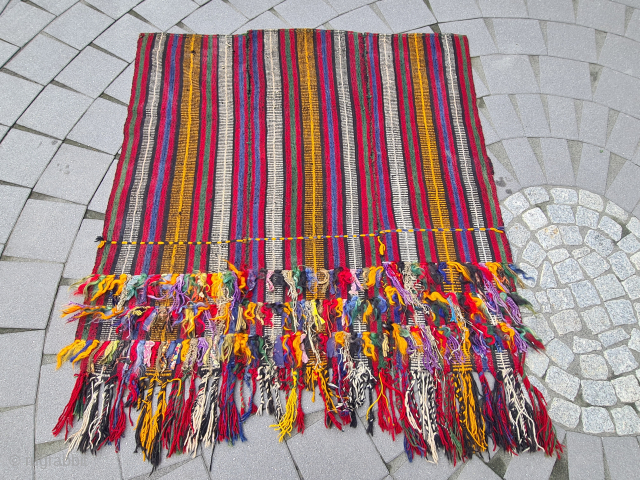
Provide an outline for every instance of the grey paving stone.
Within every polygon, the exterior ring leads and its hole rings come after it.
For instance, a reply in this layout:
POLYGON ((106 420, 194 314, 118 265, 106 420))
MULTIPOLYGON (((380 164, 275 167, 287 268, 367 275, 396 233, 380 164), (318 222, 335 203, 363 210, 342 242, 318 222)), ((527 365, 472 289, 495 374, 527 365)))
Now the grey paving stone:
POLYGON ((530 231, 519 223, 515 223, 507 232, 508 240, 513 244, 520 247, 524 247, 527 241, 530 236, 530 231))
POLYGON ((549 218, 552 223, 560 223, 571 224, 575 223, 575 218, 571 205, 563 205, 551 204, 547 206, 547 211, 549 218))
POLYGON ((143 0, 87 0, 87 2, 100 10, 115 19, 119 18, 143 0))
POLYGON ((287 442, 290 451, 297 464, 301 474, 305 478, 332 478, 332 472, 322 467, 326 462, 326 458, 332 458, 335 464, 349 464, 350 468, 367 478, 382 478, 387 474, 387 470, 362 426, 354 429, 348 427, 342 432, 325 429, 322 422, 318 422, 307 429, 309 435, 297 435, 287 442), (352 445, 358 444, 358 455, 354 457, 352 445))
POLYGON ((64 138, 87 109, 91 103, 91 99, 81 94, 49 84, 40 94, 20 118, 18 124, 60 139, 64 138))
POLYGON ((106 94, 119 100, 129 105, 132 91, 132 85, 135 65, 132 63, 113 81, 105 91, 106 94))
POLYGON ((579 281, 585 278, 580 267, 575 259, 570 258, 566 260, 555 265, 554 269, 560 282, 563 283, 570 283, 579 281))
POLYGON ((15 121, 31 102, 38 94, 42 88, 40 85, 15 76, 0 72, 0 122, 6 125, 12 125, 15 121))
MULTIPOLYGON (((0 361, 9 368, 0 370, 0 383, 3 387, 3 394, 0 398, 0 408, 35 404, 38 381, 38 368, 41 360, 40 355, 32 352, 41 352, 44 338, 44 331, 28 331, 17 333, 9 333, 0 335, 0 361)), ((4 294, 0 293, 0 304, 6 303, 1 301, 4 294)), ((0 275, 4 273, 0 263, 0 275)))
MULTIPOLYGON (((98 50, 92 47, 87 47, 56 77, 57 81, 66 85, 84 94, 94 98, 100 95, 119 73, 124 70, 127 64, 121 60, 98 50)), ((128 85, 127 97, 125 103, 129 100, 128 96, 131 89, 131 78, 128 85)), ((120 100, 121 98, 111 95, 120 100)))
POLYGON ((613 254, 609 257, 613 271, 620 280, 624 280, 630 276, 635 273, 635 269, 624 252, 620 251, 613 254))
POLYGON ((640 221, 639 219, 635 217, 631 217, 628 223, 627 222, 627 227, 636 237, 640 238, 640 221))
POLYGON ((494 178, 497 183, 497 192, 499 200, 503 200, 514 191, 518 191, 522 188, 515 176, 510 171, 506 169, 500 161, 489 150, 489 157, 492 161, 494 170, 494 178))
POLYGON ((480 8, 484 17, 526 17, 527 13, 525 5, 523 0, 480 0, 479 3, 480 8))
POLYGON ((600 255, 596 252, 593 252, 588 255, 584 257, 579 259, 578 261, 589 277, 596 277, 600 275, 609 269, 609 265, 607 261, 600 255))
POLYGON ((35 0, 33 3, 56 15, 59 15, 66 10, 75 3, 78 1, 76 0, 35 0))
POLYGON ((574 303, 573 298, 571 294, 570 289, 566 288, 564 289, 549 289, 547 293, 550 302, 552 306, 555 310, 560 310, 569 309, 574 307, 574 303))
POLYGON ((431 13, 424 2, 420 0, 383 0, 376 3, 377 6, 393 32, 405 32, 426 25, 436 24, 436 20, 431 13))
POLYGON ((445 0, 432 0, 430 3, 431 8, 438 22, 444 22, 458 20, 477 18, 483 17, 477 6, 476 2, 472 0, 462 0, 453 4, 445 0))
POLYGON ((85 211, 85 207, 73 204, 36 200, 28 200, 9 239, 5 252, 6 255, 26 258, 39 259, 57 262, 65 262, 85 211))
POLYGON ((583 242, 578 226, 565 226, 567 225, 559 227, 563 241, 564 245, 581 245, 583 242))
POLYGON ((0 328, 16 328, 45 329, 62 270, 62 264, 27 262, 13 262, 1 261, 0 266, 0 284, 12 287, 0 289, 0 328), (32 291, 38 291, 38 301, 34 303, 32 291))
POLYGON ((544 203, 549 201, 549 196, 546 190, 542 187, 531 187, 524 189, 525 194, 529 201, 534 205, 544 203))
POLYGON ((616 430, 606 409, 601 407, 582 407, 582 423, 584 432, 590 434, 612 433, 616 430))
POLYGON ((599 341, 574 336, 572 350, 577 354, 581 354, 588 353, 594 351, 601 350, 602 346, 599 341))
POLYGON ((468 36, 469 42, 470 55, 474 57, 476 56, 487 55, 498 53, 496 46, 486 26, 485 22, 481 19, 475 19, 471 20, 465 20, 443 23, 439 24, 442 33, 456 33, 468 36))
POLYGON ((97 98, 68 136, 69 139, 100 150, 109 153, 114 154, 121 148, 123 137, 123 130, 127 112, 127 108, 110 101, 99 98, 97 98))
POLYGON ((591 100, 591 90, 589 68, 587 63, 553 57, 542 56, 539 58, 540 72, 540 92, 548 94, 562 96, 566 97, 591 100))
POLYGON ((608 114, 608 108, 602 105, 586 101, 583 102, 580 129, 579 138, 581 141, 591 143, 603 147, 605 146, 606 141, 608 114))
POLYGON ((580 355, 580 367, 582 376, 587 379, 600 380, 606 380, 608 377, 608 368, 603 356, 593 354, 589 355, 580 355))
POLYGON ((619 435, 636 435, 640 434, 640 419, 632 407, 628 405, 624 406, 624 407, 611 409, 611 413, 616 427, 616 433, 619 435))
POLYGON ((64 42, 78 49, 82 49, 91 42, 110 25, 113 23, 113 19, 102 13, 79 2, 51 23, 44 31, 64 42))
POLYGON ((546 253, 537 243, 533 242, 529 242, 522 254, 522 258, 536 267, 539 267, 546 255, 546 253))
POLYGON ((564 97, 554 96, 548 96, 547 99, 549 114, 551 134, 562 139, 578 139, 578 130, 576 116, 575 103, 573 99, 564 97))
POLYGON ((467 462, 462 469, 460 474, 457 478, 460 480, 497 480, 500 478, 481 460, 477 457, 473 457, 473 459, 467 462))
MULTIPOLYGON (((299 26, 303 28, 314 28, 337 16, 337 12, 327 4, 323 2, 318 2, 311 0, 287 0, 274 8, 290 25, 299 26)), ((363 15, 369 9, 365 6, 362 10, 363 15)))
POLYGON ((12 57, 15 52, 19 50, 18 47, 7 42, 0 40, 0 67, 8 60, 12 57))
POLYGON ((601 72, 600 76, 594 97, 594 101, 636 117, 640 116, 640 80, 608 68, 604 67, 601 72))
POLYGON ((640 331, 636 328, 634 328, 631 333, 631 337, 627 345, 631 349, 636 350, 634 351, 640 352, 640 331))
POLYGON ((490 145, 500 140, 500 136, 498 135, 488 119, 488 117, 485 113, 484 109, 478 112, 479 114, 484 136, 485 142, 486 145, 490 145))
POLYGON ((103 220, 84 219, 82 223, 73 245, 67 262, 64 271, 64 278, 80 279, 90 274, 95 260, 97 244, 95 242, 96 237, 102 234, 103 220))
POLYGON ((39 371, 39 379, 36 416, 35 441, 36 444, 48 442, 60 439, 64 439, 64 430, 59 437, 54 437, 52 433, 52 429, 55 425, 59 417, 70 398, 76 379, 73 373, 73 369, 71 363, 66 363, 57 371, 55 362, 41 367, 39 371))
POLYGON ((574 249, 571 253, 572 256, 577 259, 581 258, 585 256, 591 252, 591 249, 588 247, 579 247, 581 248, 574 249))
POLYGON ((29 187, 33 187, 42 172, 60 145, 60 141, 16 129, 12 129, 0 144, 0 180, 29 187))
POLYGON ((538 271, 531 265, 525 262, 521 262, 520 268, 524 274, 519 277, 525 285, 531 288, 535 287, 537 281, 538 275, 538 271))
POLYGON ((569 476, 569 480, 577 480, 599 478, 604 478, 604 465, 602 453, 602 445, 599 437, 572 432, 567 432, 566 437, 567 453, 569 476))
POLYGON ((520 118, 526 136, 533 137, 542 137, 550 135, 549 124, 546 117, 540 96, 536 94, 521 94, 516 96, 520 118))
POLYGON ((60 148, 35 186, 34 191, 85 205, 89 203, 111 163, 114 158, 110 155, 70 145, 64 144, 60 148))
POLYGON ((198 5, 189 0, 146 0, 134 8, 134 11, 163 31, 167 30, 198 8, 198 5))
POLYGON ((625 293, 624 289, 622 285, 613 274, 607 274, 594 279, 595 285, 603 300, 610 300, 624 295, 625 293))
POLYGON ((515 216, 519 215, 527 209, 530 205, 529 201, 525 197, 521 192, 516 192, 516 193, 507 198, 504 202, 504 204, 515 216))
POLYGON ((569 205, 574 205, 578 203, 578 193, 574 189, 566 188, 551 188, 550 192, 553 198, 554 203, 558 204, 569 205))
MULTIPOLYGON (((597 306, 593 308, 582 313, 582 318, 584 322, 594 335, 595 334, 599 333, 609 328, 611 324, 609 317, 605 309, 601 306, 597 306)), ((607 305, 612 302, 607 302, 606 306, 607 305)))
POLYGON ((640 42, 640 10, 634 9, 625 34, 626 36, 640 42))
POLYGON ((594 230, 590 230, 585 236, 584 243, 603 256, 607 256, 612 253, 613 249, 613 242, 598 232, 594 230))
POLYGON ((574 185, 575 183, 573 168, 567 144, 565 139, 549 138, 542 138, 540 141, 542 150, 545 173, 548 184, 565 185, 574 185))
POLYGON ((5 185, 0 185, 0 204, 2 208, 0 208, 0 243, 5 244, 12 229, 30 193, 29 189, 5 185))
POLYGON ((263 29, 280 29, 289 28, 289 26, 273 13, 271 11, 267 11, 243 25, 235 32, 240 33, 246 32, 250 30, 263 29))
POLYGON ((71 453, 67 457, 65 450, 39 459, 35 464, 35 480, 65 480, 71 478, 88 478, 92 476, 101 478, 120 479, 120 474, 117 456, 112 446, 104 446, 95 456, 88 453, 83 454, 78 452, 71 453))
POLYGON ((573 401, 578 392, 580 384, 580 380, 576 377, 555 366, 549 366, 545 379, 546 385, 553 390, 569 400, 573 401))
POLYGON ((631 371, 638 367, 638 363, 627 346, 621 346, 604 351, 604 354, 607 361, 611 367, 615 375, 619 375, 631 371))
POLYGON ((504 476, 505 480, 517 480, 521 479, 536 480, 548 480, 556 461, 556 456, 547 456, 542 452, 524 452, 516 456, 513 456, 509 462, 504 476))
POLYGON ((559 339, 554 339, 546 345, 546 351, 548 356, 552 360, 563 369, 567 369, 573 361, 575 357, 573 353, 569 347, 559 339))
MULTIPOLYGON (((147 33, 156 32, 159 30, 151 25, 142 21, 131 15, 125 15, 113 24, 104 32, 92 42, 100 47, 129 62, 134 61, 137 48, 137 42, 139 34, 144 32, 147 33)), ((208 33, 232 33, 226 32, 212 31, 208 33)), ((202 33, 195 30, 198 33, 202 33)))
POLYGON ((605 348, 630 338, 628 334, 620 327, 597 335, 605 348))
POLYGON ((576 212, 576 224, 579 226, 586 226, 592 228, 597 228, 598 224, 599 217, 598 212, 578 205, 576 212))
POLYGON ((527 317, 523 319, 523 323, 532 329, 537 338, 538 338, 545 344, 546 344, 555 337, 555 336, 544 317, 545 316, 540 315, 535 316, 527 317))
POLYGON ((24 77, 42 84, 46 84, 54 78, 69 62, 79 51, 59 41, 41 34, 34 39, 8 62, 4 67, 24 77))
POLYGON ((540 91, 533 72, 531 65, 527 56, 519 55, 492 55, 481 58, 484 72, 487 79, 489 91, 493 94, 537 93, 540 91))
POLYGON ((638 442, 635 438, 625 437, 603 437, 602 440, 605 455, 611 480, 622 480, 634 477, 640 469, 640 450, 638 442))
POLYGON ((558 21, 562 22, 573 23, 575 20, 574 10, 571 0, 528 0, 527 3, 529 14, 532 18, 536 18, 544 20, 558 21))
POLYGON ((529 371, 538 376, 542 377, 545 373, 549 364, 549 358, 543 353, 532 350, 527 353, 525 364, 529 371))
MULTIPOLYGON (((242 14, 248 18, 253 18, 258 16, 281 2, 283 0, 233 0, 233 6, 239 10, 242 14)), ((199 1, 201 4, 206 2, 199 1)), ((340 13, 344 13, 341 10, 340 13)))
POLYGON ((117 160, 114 160, 106 174, 102 180, 96 192, 89 203, 88 210, 97 211, 95 212, 105 213, 108 205, 109 197, 115 176, 117 165, 117 160))
POLYGON ((534 293, 536 294, 532 293, 533 299, 528 298, 531 302, 534 309, 537 309, 547 313, 551 311, 550 302, 545 290, 534 293))
POLYGON ((202 458, 197 456, 195 459, 189 461, 183 465, 180 466, 166 475, 161 477, 166 480, 182 480, 185 478, 208 478, 208 471, 202 458))
POLYGON ((627 375, 629 376, 620 377, 612 380, 611 382, 621 403, 633 403, 640 400, 640 386, 637 379, 634 375, 627 375))
POLYGON ((598 305, 600 301, 597 295, 596 289, 593 286, 591 282, 585 280, 580 282, 574 283, 570 285, 572 293, 575 297, 579 307, 584 308, 594 305, 598 305))
POLYGON ((548 414, 552 420, 568 428, 575 428, 580 420, 581 411, 580 407, 571 402, 565 400, 561 398, 554 398, 548 407, 548 414))
POLYGON ((502 141, 502 143, 521 186, 525 187, 530 186, 544 184, 545 182, 544 175, 529 143, 525 138, 515 138, 502 141))
POLYGON ((582 147, 582 151, 576 179, 576 183, 582 187, 587 188, 600 194, 604 194, 606 189, 607 179, 607 175, 609 166, 610 152, 596 146, 584 143, 582 147))
POLYGON ((371 3, 371 0, 327 0, 326 3, 327 3, 338 12, 341 14, 349 11, 354 10, 364 5, 371 3))
MULTIPOLYGON (((579 204, 590 209, 600 212, 604 209, 604 203, 601 196, 586 190, 581 189, 579 192, 579 204)), ((584 106, 588 102, 583 102, 583 116, 584 114, 584 106)))
POLYGON ((508 96, 504 95, 491 95, 484 99, 494 127, 500 139, 513 138, 524 136, 524 131, 519 119, 508 96))
POLYGON ((630 300, 622 299, 617 300, 612 300, 604 303, 610 315, 614 325, 633 324, 637 323, 630 300))
POLYGON ((457 470, 461 469, 463 464, 459 463, 455 468, 446 458, 443 452, 439 452, 439 461, 437 464, 428 462, 421 458, 417 458, 410 462, 406 460, 393 475, 393 478, 400 480, 412 480, 416 478, 427 478, 437 480, 446 480, 457 470))
MULTIPOLYGON (((636 150, 637 145, 640 138, 640 121, 621 112, 618 116, 615 124, 607 142, 607 149, 627 159, 632 157, 636 150)), ((640 45, 638 51, 640 55, 640 45)))
POLYGON ((621 4, 604 0, 582 0, 578 7, 576 23, 594 28, 600 30, 608 32, 616 33, 620 35, 624 34, 624 29, 625 7, 621 4))
POLYGON ((546 55, 547 51, 540 28, 539 21, 519 18, 515 19, 496 18, 493 23, 498 50, 502 53, 510 54, 546 55))
POLYGON ((607 190, 607 197, 628 211, 632 211, 640 199, 640 167, 630 162, 626 162, 622 167, 618 174, 607 190))
POLYGON ((613 202, 609 201, 606 207, 605 212, 616 219, 625 222, 629 215, 625 211, 625 210, 620 207, 613 202))
POLYGON ((635 275, 623 281, 622 284, 630 299, 634 300, 640 297, 640 277, 635 275))
POLYGON ((331 20, 331 24, 334 28, 344 30, 351 30, 364 32, 385 33, 391 33, 390 29, 368 5, 355 10, 351 11, 331 20))
POLYGON ((563 23, 549 22, 547 25, 547 44, 549 56, 553 56, 594 63, 596 62, 596 50, 595 33, 593 29, 580 26, 563 23))
POLYGON ((4 454, 0 457, 0 469, 7 478, 31 478, 33 473, 34 444, 33 440, 34 418, 34 411, 33 406, 25 406, 27 407, 16 408, 0 413, 0 448, 4 454))
POLYGON ((591 405, 598 406, 611 406, 616 404, 617 400, 614 389, 611 382, 606 381, 586 380, 582 380, 582 396, 585 402, 591 405))
POLYGON ((540 274, 540 288, 557 288, 557 282, 554 274, 553 273, 553 268, 549 262, 544 262, 540 274))
POLYGON ((0 19, 0 38, 20 47, 24 45, 55 17, 50 13, 22 2, 17 2, 4 10, 0 19))
POLYGON ((68 322, 61 317, 62 308, 70 302, 79 302, 83 301, 82 295, 75 296, 71 294, 70 287, 64 286, 58 288, 48 324, 43 351, 44 354, 57 354, 60 350, 74 341, 77 324, 76 322, 68 322))
POLYGON ((528 210, 522 214, 522 218, 531 230, 536 230, 541 228, 548 224, 548 221, 542 210, 538 207, 535 207, 529 210, 528 210))
POLYGON ((183 23, 195 32, 203 34, 230 34, 247 21, 246 17, 239 13, 229 5, 219 0, 214 0, 201 7, 183 20, 183 23))
POLYGON ((569 254, 568 251, 564 248, 557 248, 559 249, 552 250, 547 253, 548 257, 551 261, 554 264, 569 258, 569 254))

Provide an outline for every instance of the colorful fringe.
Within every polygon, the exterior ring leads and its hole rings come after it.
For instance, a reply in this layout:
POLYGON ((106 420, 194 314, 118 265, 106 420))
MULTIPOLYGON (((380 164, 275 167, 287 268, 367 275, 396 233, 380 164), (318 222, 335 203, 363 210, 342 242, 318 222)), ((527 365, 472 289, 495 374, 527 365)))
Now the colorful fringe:
POLYGON ((272 413, 281 441, 294 430, 305 431, 301 402, 302 390, 317 391, 324 404, 324 419, 326 427, 356 427, 358 407, 367 406, 367 430, 373 434, 374 423, 393 436, 404 433, 404 447, 410 459, 417 455, 437 459, 441 449, 453 463, 488 449, 488 439, 511 453, 543 449, 549 454, 562 450, 546 412, 544 398, 524 375, 523 360, 528 348, 544 348, 521 321, 518 304, 524 301, 509 290, 516 275, 510 267, 494 263, 467 265, 452 262, 443 264, 390 264, 358 270, 229 271, 211 274, 91 276, 76 291, 86 296, 87 304, 72 304, 64 311, 74 319, 90 319, 96 328, 109 321, 119 339, 100 341, 80 338, 59 353, 58 365, 65 361, 81 365, 72 397, 53 433, 64 431, 71 448, 95 451, 107 442, 118 446, 133 408, 140 412, 135 428, 136 447, 156 466, 161 452, 195 454, 201 445, 244 440, 243 424, 252 414, 272 413), (284 293, 285 302, 265 303, 250 300, 259 283, 284 293), (464 293, 444 293, 452 280, 463 283, 464 293), (81 427, 69 437, 74 417, 83 418, 81 427), (233 393, 239 387, 240 399, 233 393))
POLYGON ((440 451, 455 463, 487 449, 490 441, 509 452, 544 449, 549 455, 561 451, 540 392, 529 383, 522 368, 527 348, 543 348, 521 321, 511 257, 477 111, 467 38, 458 35, 422 34, 383 35, 321 30, 270 30, 237 35, 141 34, 124 140, 92 276, 78 286, 85 303, 70 305, 64 312, 78 322, 76 341, 61 351, 57 360, 80 366, 74 391, 53 433, 65 432, 71 450, 94 451, 107 443, 118 447, 129 422, 135 429, 136 449, 157 466, 163 454, 195 454, 200 446, 245 440, 243 424, 253 414, 271 413, 281 440, 304 428, 303 391, 312 391, 324 404, 324 425, 340 429, 357 426, 359 408, 364 407, 366 430, 372 435, 376 426, 395 437, 403 432, 406 454, 437 460, 440 451), (140 412, 134 426, 132 410, 140 412))

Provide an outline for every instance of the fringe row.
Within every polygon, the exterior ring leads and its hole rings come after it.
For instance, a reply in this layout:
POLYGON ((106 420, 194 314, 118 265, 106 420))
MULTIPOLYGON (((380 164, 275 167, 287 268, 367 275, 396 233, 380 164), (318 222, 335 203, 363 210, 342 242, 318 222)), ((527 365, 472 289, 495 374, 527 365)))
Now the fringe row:
POLYGON ((75 292, 84 295, 86 304, 70 304, 62 313, 80 321, 77 340, 58 352, 58 367, 66 361, 81 365, 71 397, 52 433, 64 432, 70 450, 95 451, 107 443, 118 449, 133 407, 140 412, 135 428, 136 448, 157 467, 162 451, 195 455, 199 447, 224 442, 246 441, 242 426, 251 414, 271 413, 281 441, 292 433, 305 431, 302 391, 318 392, 325 406, 324 419, 326 427, 357 427, 357 409, 366 405, 366 431, 373 435, 374 423, 394 437, 403 431, 405 449, 411 461, 416 454, 437 461, 439 449, 454 463, 488 449, 488 440, 512 453, 542 449, 549 455, 562 452, 540 391, 529 383, 522 366, 528 348, 545 348, 521 321, 519 306, 527 302, 512 291, 518 272, 514 267, 495 263, 463 264, 452 262, 437 264, 390 264, 355 270, 239 270, 231 265, 226 272, 176 275, 92 275, 75 292), (82 420, 78 429, 70 435, 75 419, 82 420))

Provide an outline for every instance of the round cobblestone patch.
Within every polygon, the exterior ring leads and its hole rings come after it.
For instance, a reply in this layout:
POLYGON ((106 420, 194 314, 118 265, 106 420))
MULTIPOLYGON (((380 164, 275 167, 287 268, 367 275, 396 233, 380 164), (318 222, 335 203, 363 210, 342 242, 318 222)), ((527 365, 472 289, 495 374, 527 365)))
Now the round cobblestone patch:
POLYGON ((640 221, 615 204, 592 192, 571 188, 531 187, 507 197, 502 203, 503 217, 513 252, 514 262, 523 270, 522 280, 526 286, 518 292, 532 304, 533 311, 523 310, 524 322, 534 330, 547 348, 544 353, 530 352, 525 365, 532 382, 538 386, 548 400, 551 418, 565 428, 591 434, 640 435, 640 368, 640 332, 638 322, 640 308, 640 221))

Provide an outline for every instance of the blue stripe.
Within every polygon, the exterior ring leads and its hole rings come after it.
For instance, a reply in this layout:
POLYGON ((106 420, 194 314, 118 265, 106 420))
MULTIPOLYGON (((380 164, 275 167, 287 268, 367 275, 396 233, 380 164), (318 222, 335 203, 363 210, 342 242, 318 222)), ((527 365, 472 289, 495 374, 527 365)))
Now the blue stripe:
MULTIPOLYGON (((244 108, 246 99, 245 96, 246 91, 245 78, 246 74, 245 67, 246 63, 243 54, 245 50, 244 41, 244 36, 238 36, 238 47, 237 45, 239 71, 238 80, 239 102, 239 140, 238 144, 239 152, 238 173, 237 198, 238 202, 235 209, 236 221, 235 229, 241 238, 245 236, 241 229, 244 222, 244 203, 246 171, 246 121, 244 108)), ((235 254, 236 260, 242 256, 242 243, 236 243, 235 248, 235 254)))

